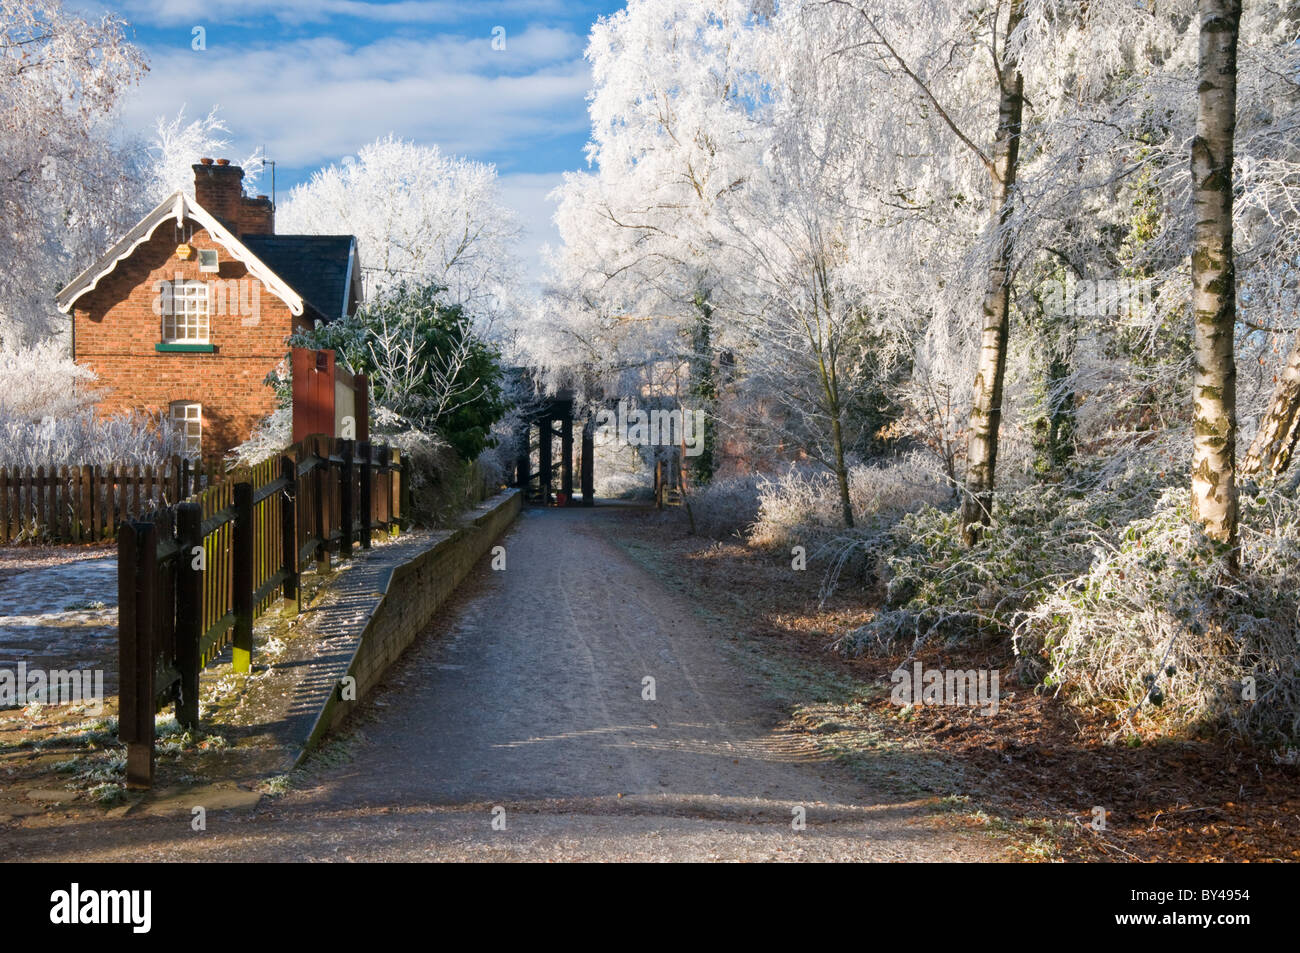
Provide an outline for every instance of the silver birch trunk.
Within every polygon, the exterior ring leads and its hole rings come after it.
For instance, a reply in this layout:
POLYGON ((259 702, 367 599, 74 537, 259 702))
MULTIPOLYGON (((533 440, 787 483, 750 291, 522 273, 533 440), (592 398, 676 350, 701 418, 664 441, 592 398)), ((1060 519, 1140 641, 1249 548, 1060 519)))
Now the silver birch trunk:
POLYGON ((1261 420, 1256 435, 1239 471, 1242 475, 1275 478, 1288 469, 1300 432, 1300 335, 1298 333, 1275 387, 1268 408, 1261 420))
POLYGON ((1199 0, 1200 31, 1197 128, 1191 152, 1195 222, 1192 257, 1194 339, 1192 509, 1208 536, 1235 551, 1237 539, 1237 494, 1235 482, 1236 388, 1234 341, 1236 291, 1233 252, 1233 202, 1232 183, 1236 105, 1237 49, 1242 0, 1199 0))
MULTIPOLYGON (((999 120, 990 171, 993 180, 992 219, 998 232, 997 249, 990 264, 983 307, 983 330, 968 427, 966 486, 962 509, 962 534, 967 545, 974 545, 991 517, 1006 363, 1009 325, 1011 244, 1004 227, 1011 213, 1011 199, 1017 176, 1024 99, 1023 80, 1016 63, 1009 57, 999 65, 999 120)), ((1023 0, 1014 0, 1005 33, 1009 38, 1023 18, 1023 0)))

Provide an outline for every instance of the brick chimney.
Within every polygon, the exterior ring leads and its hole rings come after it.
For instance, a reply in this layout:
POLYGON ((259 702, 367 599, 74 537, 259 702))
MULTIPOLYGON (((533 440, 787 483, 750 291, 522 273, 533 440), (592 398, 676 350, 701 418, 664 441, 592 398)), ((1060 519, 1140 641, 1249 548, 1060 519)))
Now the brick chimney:
POLYGON ((230 164, 228 159, 204 158, 192 167, 195 175, 195 196, 199 205, 215 216, 238 236, 241 230, 243 200, 242 181, 244 174, 242 168, 230 164))
POLYGON ((267 195, 259 195, 255 198, 241 197, 240 216, 240 235, 274 235, 274 206, 267 195))

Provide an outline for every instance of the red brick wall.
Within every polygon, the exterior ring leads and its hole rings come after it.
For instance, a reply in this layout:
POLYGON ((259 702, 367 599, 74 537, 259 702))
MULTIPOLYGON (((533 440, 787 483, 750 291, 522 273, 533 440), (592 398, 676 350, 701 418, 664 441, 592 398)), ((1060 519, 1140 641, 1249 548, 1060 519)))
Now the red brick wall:
POLYGON ((296 322, 287 306, 193 222, 180 233, 169 220, 158 227, 153 236, 77 302, 74 312, 74 358, 98 374, 99 386, 109 391, 96 409, 104 416, 135 410, 166 414, 172 401, 197 401, 203 405, 203 455, 218 455, 248 438, 255 424, 274 409, 275 397, 264 378, 288 355, 287 339, 296 322), (175 281, 178 274, 182 280, 241 281, 241 287, 258 287, 256 319, 235 302, 228 302, 225 315, 217 313, 216 289, 210 286, 210 342, 216 347, 213 353, 159 353, 154 347, 162 341, 162 318, 155 313, 156 281, 175 281), (218 274, 200 273, 197 252, 186 262, 176 257, 176 246, 184 239, 196 249, 216 248, 221 268, 218 274))

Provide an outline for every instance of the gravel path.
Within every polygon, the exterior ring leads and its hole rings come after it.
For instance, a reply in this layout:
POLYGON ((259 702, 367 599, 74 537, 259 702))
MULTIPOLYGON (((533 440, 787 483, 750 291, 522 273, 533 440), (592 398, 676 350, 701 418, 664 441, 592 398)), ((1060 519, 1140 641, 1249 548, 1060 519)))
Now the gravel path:
POLYGON ((775 729, 780 717, 753 678, 739 669, 725 650, 726 634, 704 627, 691 607, 605 540, 625 514, 614 508, 526 511, 505 539, 507 569, 499 573, 481 565, 435 624, 430 635, 402 660, 359 717, 360 736, 344 745, 350 757, 334 767, 323 758, 296 779, 296 789, 251 813, 211 812, 206 833, 190 832, 189 815, 96 820, 94 834, 78 821, 6 832, 0 854, 12 859, 435 860, 768 860, 976 860, 993 856, 988 842, 936 830, 918 806, 878 801, 802 737, 775 729), (643 698, 647 676, 654 679, 654 701, 643 698), (792 829, 797 810, 806 818, 806 829, 792 829))

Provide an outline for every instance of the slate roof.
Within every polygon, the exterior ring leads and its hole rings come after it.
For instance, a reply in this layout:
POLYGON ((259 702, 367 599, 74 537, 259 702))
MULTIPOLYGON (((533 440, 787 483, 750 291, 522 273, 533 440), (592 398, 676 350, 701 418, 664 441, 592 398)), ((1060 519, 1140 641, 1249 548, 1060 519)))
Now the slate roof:
POLYGON ((304 300, 309 317, 329 322, 352 310, 348 296, 353 282, 358 281, 361 276, 352 274, 355 239, 349 235, 246 235, 241 239, 246 247, 290 286, 304 300))

